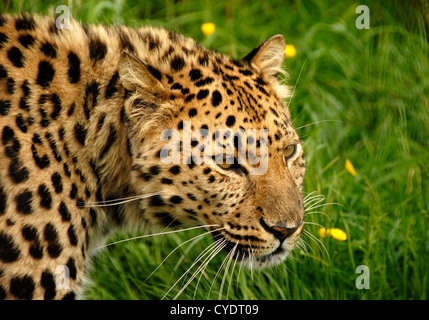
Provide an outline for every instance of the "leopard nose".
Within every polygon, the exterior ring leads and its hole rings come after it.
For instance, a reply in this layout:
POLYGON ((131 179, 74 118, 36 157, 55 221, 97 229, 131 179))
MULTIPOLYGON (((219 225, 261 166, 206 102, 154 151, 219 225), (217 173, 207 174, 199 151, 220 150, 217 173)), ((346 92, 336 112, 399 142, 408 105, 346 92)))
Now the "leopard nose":
POLYGON ((260 223, 265 230, 270 233, 274 235, 278 240, 283 241, 291 235, 295 233, 302 223, 302 221, 301 221, 294 226, 292 227, 288 227, 286 222, 285 221, 281 221, 275 224, 276 225, 269 226, 261 217, 260 222, 260 223))

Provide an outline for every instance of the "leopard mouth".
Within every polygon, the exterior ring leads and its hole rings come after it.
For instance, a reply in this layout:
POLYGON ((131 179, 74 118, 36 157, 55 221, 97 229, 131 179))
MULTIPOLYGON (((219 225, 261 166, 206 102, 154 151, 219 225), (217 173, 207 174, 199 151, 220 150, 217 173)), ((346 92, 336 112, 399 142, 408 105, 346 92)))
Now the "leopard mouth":
POLYGON ((223 251, 232 256, 236 260, 249 268, 263 268, 274 265, 278 264, 284 260, 287 256, 291 250, 286 248, 283 242, 280 242, 276 248, 268 254, 260 255, 256 255, 252 252, 253 250, 251 245, 243 244, 237 242, 235 243, 227 239, 222 233, 218 231, 214 231, 212 234, 213 239, 222 243, 223 251))

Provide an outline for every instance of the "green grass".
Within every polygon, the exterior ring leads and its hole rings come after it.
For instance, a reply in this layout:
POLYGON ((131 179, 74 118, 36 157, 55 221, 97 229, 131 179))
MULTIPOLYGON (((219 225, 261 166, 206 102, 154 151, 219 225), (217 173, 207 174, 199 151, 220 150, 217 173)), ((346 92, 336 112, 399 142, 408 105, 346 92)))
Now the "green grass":
MULTIPOLYGON (((369 30, 358 30, 355 26, 357 2, 343 1, 247 1, 233 0, 212 2, 196 0, 178 1, 89 1, 72 6, 72 16, 88 23, 123 23, 134 26, 144 24, 164 26, 189 35, 209 47, 240 58, 262 41, 279 32, 297 48, 297 56, 284 61, 291 77, 287 81, 292 85, 298 84, 290 107, 294 124, 304 141, 307 163, 307 171, 304 188, 306 193, 314 191, 327 197, 323 203, 336 203, 317 209, 324 212, 307 215, 307 221, 329 227, 337 227, 347 232, 348 240, 341 242, 331 238, 320 239, 324 247, 309 236, 304 237, 307 250, 296 249, 291 259, 269 270, 253 271, 237 266, 228 272, 223 285, 221 299, 427 299, 429 291, 429 164, 429 54, 425 20, 418 2, 366 2, 371 11, 371 25, 369 30), (355 285, 357 265, 367 265, 370 271, 370 289, 358 290, 355 285), (207 39, 201 34, 200 25, 209 20, 217 25, 216 33, 207 39), (351 175, 344 168, 345 159, 350 159, 359 174, 356 178, 351 175)), ((209 236, 181 245, 160 268, 146 281, 148 277, 171 251, 185 241, 200 234, 194 230, 182 233, 131 241, 111 246, 95 258, 91 276, 93 284, 88 291, 89 299, 161 299, 192 263, 199 253, 212 242, 209 236)), ((181 295, 181 299, 219 299, 224 271, 213 281, 226 255, 220 254, 208 265, 199 282, 197 277, 181 295)), ((52 14, 54 6, 47 1, 15 1, 0 4, 1 11, 17 12, 21 9, 52 14)), ((173 298, 186 282, 189 276, 172 289, 166 298, 173 298)), ((309 224, 304 228, 319 240, 318 225, 309 224)), ((131 236, 122 234, 115 236, 116 240, 131 236)))

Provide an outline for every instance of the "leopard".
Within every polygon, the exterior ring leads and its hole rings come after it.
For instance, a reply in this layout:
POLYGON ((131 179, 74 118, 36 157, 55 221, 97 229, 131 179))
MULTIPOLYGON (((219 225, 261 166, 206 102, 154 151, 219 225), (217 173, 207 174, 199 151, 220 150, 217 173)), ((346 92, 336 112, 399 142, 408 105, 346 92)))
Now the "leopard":
POLYGON ((302 143, 292 123, 290 110, 286 102, 292 91, 284 77, 285 39, 280 33, 264 41, 239 60, 207 48, 190 37, 162 27, 88 24, 71 19, 66 27, 59 25, 56 17, 31 13, 0 14, 0 299, 80 299, 83 294, 93 252, 116 231, 141 232, 199 226, 222 244, 222 250, 244 265, 259 268, 275 265, 285 260, 300 239, 304 224, 303 184, 305 172, 305 159, 302 143), (204 145, 208 149, 217 147, 223 152, 195 160, 190 154, 202 155, 204 145), (66 288, 59 286, 58 269, 65 268, 69 282, 66 288), (206 132, 192 137, 187 159, 184 150, 190 132, 206 132), (215 137, 213 144, 202 144, 201 140, 215 137), (221 128, 226 133, 222 141, 217 134, 221 128), (171 156, 178 149, 179 159, 171 156), (250 159, 262 159, 258 164, 250 159))

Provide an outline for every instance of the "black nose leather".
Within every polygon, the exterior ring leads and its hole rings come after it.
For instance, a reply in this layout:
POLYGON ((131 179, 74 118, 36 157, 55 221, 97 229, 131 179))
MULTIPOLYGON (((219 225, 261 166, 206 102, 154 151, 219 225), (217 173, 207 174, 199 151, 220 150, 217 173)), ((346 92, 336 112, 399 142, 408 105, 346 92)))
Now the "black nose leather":
POLYGON ((282 221, 276 224, 277 225, 269 226, 261 217, 260 222, 260 223, 264 229, 268 232, 272 234, 278 239, 281 241, 283 241, 291 235, 296 232, 296 231, 300 226, 302 222, 298 223, 296 226, 292 227, 287 227, 287 226, 286 222, 282 221))

